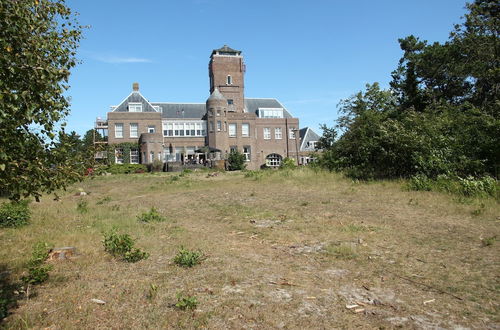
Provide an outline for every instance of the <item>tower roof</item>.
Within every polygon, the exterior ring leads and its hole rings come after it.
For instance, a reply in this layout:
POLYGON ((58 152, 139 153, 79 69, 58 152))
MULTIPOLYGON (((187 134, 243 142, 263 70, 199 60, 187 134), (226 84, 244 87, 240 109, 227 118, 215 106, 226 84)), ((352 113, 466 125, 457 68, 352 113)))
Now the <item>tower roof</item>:
POLYGON ((212 100, 226 100, 226 98, 222 95, 218 89, 219 88, 215 88, 211 95, 210 96, 207 101, 212 100))
POLYGON ((226 45, 224 45, 224 46, 218 49, 214 49, 212 53, 212 55, 240 55, 241 53, 241 51, 233 49, 226 45))

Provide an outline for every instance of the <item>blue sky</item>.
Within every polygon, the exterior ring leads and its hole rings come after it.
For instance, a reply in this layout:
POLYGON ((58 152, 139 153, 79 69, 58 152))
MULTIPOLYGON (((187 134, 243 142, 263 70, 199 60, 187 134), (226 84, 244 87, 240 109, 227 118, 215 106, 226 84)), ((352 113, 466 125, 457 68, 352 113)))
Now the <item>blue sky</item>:
POLYGON ((78 53, 81 64, 74 68, 70 79, 71 113, 67 118, 68 130, 83 134, 92 127, 96 116, 105 118, 110 105, 117 105, 131 92, 133 82, 139 82, 141 92, 149 101, 164 102, 204 102, 208 96, 208 61, 212 50, 225 44, 242 51, 246 61, 245 92, 246 97, 271 97, 279 99, 295 117, 300 117, 300 127, 310 126, 320 134, 319 125, 323 123, 332 126, 337 116, 337 105, 339 101, 363 89, 365 84, 377 81, 386 87, 401 55, 397 39, 412 34, 428 41, 446 41, 454 23, 462 22, 461 17, 465 12, 465 0, 360 0, 356 1, 320 0, 238 0, 142 0, 67 0, 68 6, 79 13, 80 24, 91 26, 85 32, 78 53))

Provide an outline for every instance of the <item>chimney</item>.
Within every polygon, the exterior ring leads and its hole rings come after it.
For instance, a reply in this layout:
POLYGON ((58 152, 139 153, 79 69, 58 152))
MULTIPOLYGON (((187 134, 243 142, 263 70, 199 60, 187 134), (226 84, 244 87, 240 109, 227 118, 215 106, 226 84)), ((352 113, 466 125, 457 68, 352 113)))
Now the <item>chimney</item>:
POLYGON ((138 82, 134 82, 133 85, 133 91, 139 91, 139 84, 138 82))

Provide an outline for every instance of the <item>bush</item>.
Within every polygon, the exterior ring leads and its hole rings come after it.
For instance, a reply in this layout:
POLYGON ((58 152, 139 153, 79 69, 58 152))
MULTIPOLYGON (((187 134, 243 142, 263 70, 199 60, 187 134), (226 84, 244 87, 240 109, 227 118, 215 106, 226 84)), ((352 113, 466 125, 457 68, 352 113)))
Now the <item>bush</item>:
POLYGON ((128 262, 136 262, 149 257, 149 254, 140 250, 141 249, 134 248, 135 241, 127 234, 118 234, 114 229, 104 234, 103 244, 105 248, 105 251, 116 257, 128 262))
POLYGON ((24 200, 26 201, 5 203, 0 206, 0 227, 19 227, 28 224, 30 217, 30 212, 28 206, 28 201, 24 200))
POLYGON ((461 194, 467 197, 472 197, 489 195, 495 197, 498 188, 498 184, 496 180, 490 177, 486 176, 486 177, 476 179, 472 177, 462 178, 458 178, 459 186, 461 194))
POLYGON ((296 162, 297 161, 291 158, 287 157, 285 158, 284 158, 280 166, 280 169, 293 169, 297 168, 296 162))
POLYGON ((28 270, 28 275, 22 277, 23 282, 34 285, 39 284, 44 282, 48 279, 49 275, 49 271, 52 269, 52 265, 44 265, 44 263, 48 257, 51 249, 47 243, 43 242, 37 242, 34 246, 31 259, 27 262, 28 270))
POLYGON ((76 210, 81 214, 87 213, 88 211, 88 202, 82 199, 77 202, 77 206, 76 210))
POLYGON ((163 170, 164 165, 163 162, 157 159, 155 159, 152 164, 149 165, 149 168, 151 172, 162 172, 163 170))
POLYGON ((149 212, 145 212, 138 216, 137 219, 138 221, 147 222, 162 222, 166 220, 166 218, 159 213, 156 208, 152 207, 149 212))
POLYGON ((138 164, 114 164, 107 167, 106 172, 108 172, 112 174, 123 174, 138 173, 142 173, 146 172, 147 168, 146 165, 138 164))
POLYGON ((174 258, 174 263, 182 267, 186 267, 187 268, 192 267, 198 264, 202 261, 203 257, 203 253, 200 251, 191 251, 181 246, 177 254, 174 258))
POLYGON ((245 159, 245 155, 235 150, 234 150, 232 151, 231 151, 228 157, 227 164, 228 162, 228 170, 231 171, 238 170, 242 170, 246 168, 245 159))
POLYGON ((409 190, 420 191, 431 191, 432 189, 432 180, 429 179, 426 175, 422 174, 418 174, 410 178, 410 179, 407 186, 409 190))

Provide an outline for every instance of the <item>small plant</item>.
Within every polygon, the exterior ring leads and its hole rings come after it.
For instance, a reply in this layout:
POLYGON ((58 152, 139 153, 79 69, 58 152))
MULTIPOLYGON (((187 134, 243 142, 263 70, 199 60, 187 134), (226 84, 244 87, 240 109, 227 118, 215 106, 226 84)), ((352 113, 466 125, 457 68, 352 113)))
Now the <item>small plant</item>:
POLYGON ((180 175, 174 175, 170 177, 167 181, 167 183, 173 183, 178 181, 182 178, 181 177, 180 175))
POLYGON ((166 220, 166 218, 159 213, 156 208, 152 207, 150 210, 150 211, 142 213, 141 215, 137 216, 137 220, 139 221, 146 222, 162 222, 166 220))
POLYGON ((34 246, 31 259, 27 262, 28 270, 28 275, 22 277, 23 282, 34 285, 39 284, 44 282, 48 279, 49 275, 49 271, 52 269, 52 265, 44 265, 45 260, 48 258, 51 247, 47 243, 43 242, 37 242, 34 246))
POLYGON ((485 212, 486 207, 484 203, 481 203, 479 207, 480 208, 474 209, 472 212, 471 210, 471 214, 474 216, 478 216, 485 212))
POLYGON ((109 196, 107 196, 103 198, 96 202, 96 205, 101 205, 105 203, 107 203, 111 201, 111 197, 109 196))
POLYGON ((185 248, 181 246, 177 254, 174 258, 174 263, 182 267, 186 267, 187 268, 192 267, 198 264, 202 261, 203 257, 203 253, 200 251, 193 251, 186 249, 185 248))
POLYGON ((87 213, 88 211, 88 202, 85 200, 82 199, 77 202, 77 211, 81 214, 87 213))
POLYGON ((187 176, 189 174, 193 172, 191 169, 183 169, 181 173, 178 175, 181 177, 187 176))
POLYGON ((300 205, 301 207, 305 207, 309 205, 309 202, 301 202, 300 205))
POLYGON ((118 205, 113 205, 111 208, 112 211, 119 211, 120 210, 120 206, 118 205))
POLYGON ((350 245, 340 244, 329 244, 325 249, 326 253, 335 257, 335 258, 349 260, 349 259, 353 259, 357 257, 357 255, 354 250, 350 245))
POLYGON ((148 291, 146 295, 146 298, 151 301, 152 300, 157 296, 158 291, 159 287, 155 284, 153 282, 150 286, 148 291))
POLYGON ((195 296, 185 295, 181 293, 177 293, 177 302, 175 305, 175 307, 181 310, 185 310, 189 309, 193 310, 197 307, 198 303, 198 302, 195 296))
POLYGON ((496 240, 497 237, 496 236, 492 236, 490 237, 486 237, 488 238, 481 239, 481 243, 483 247, 485 247, 492 246, 496 240))
POLYGON ((24 200, 26 201, 5 203, 0 206, 0 227, 19 227, 28 224, 30 217, 30 213, 28 205, 28 201, 24 200))
POLYGON ((153 172, 162 172, 163 170, 164 165, 163 162, 157 159, 155 159, 151 165, 150 163, 150 171, 153 172))
POLYGON ((104 234, 103 244, 105 248, 105 251, 116 257, 128 262, 136 262, 149 257, 149 254, 140 250, 141 249, 134 248, 135 241, 127 234, 118 234, 114 229, 104 234))

